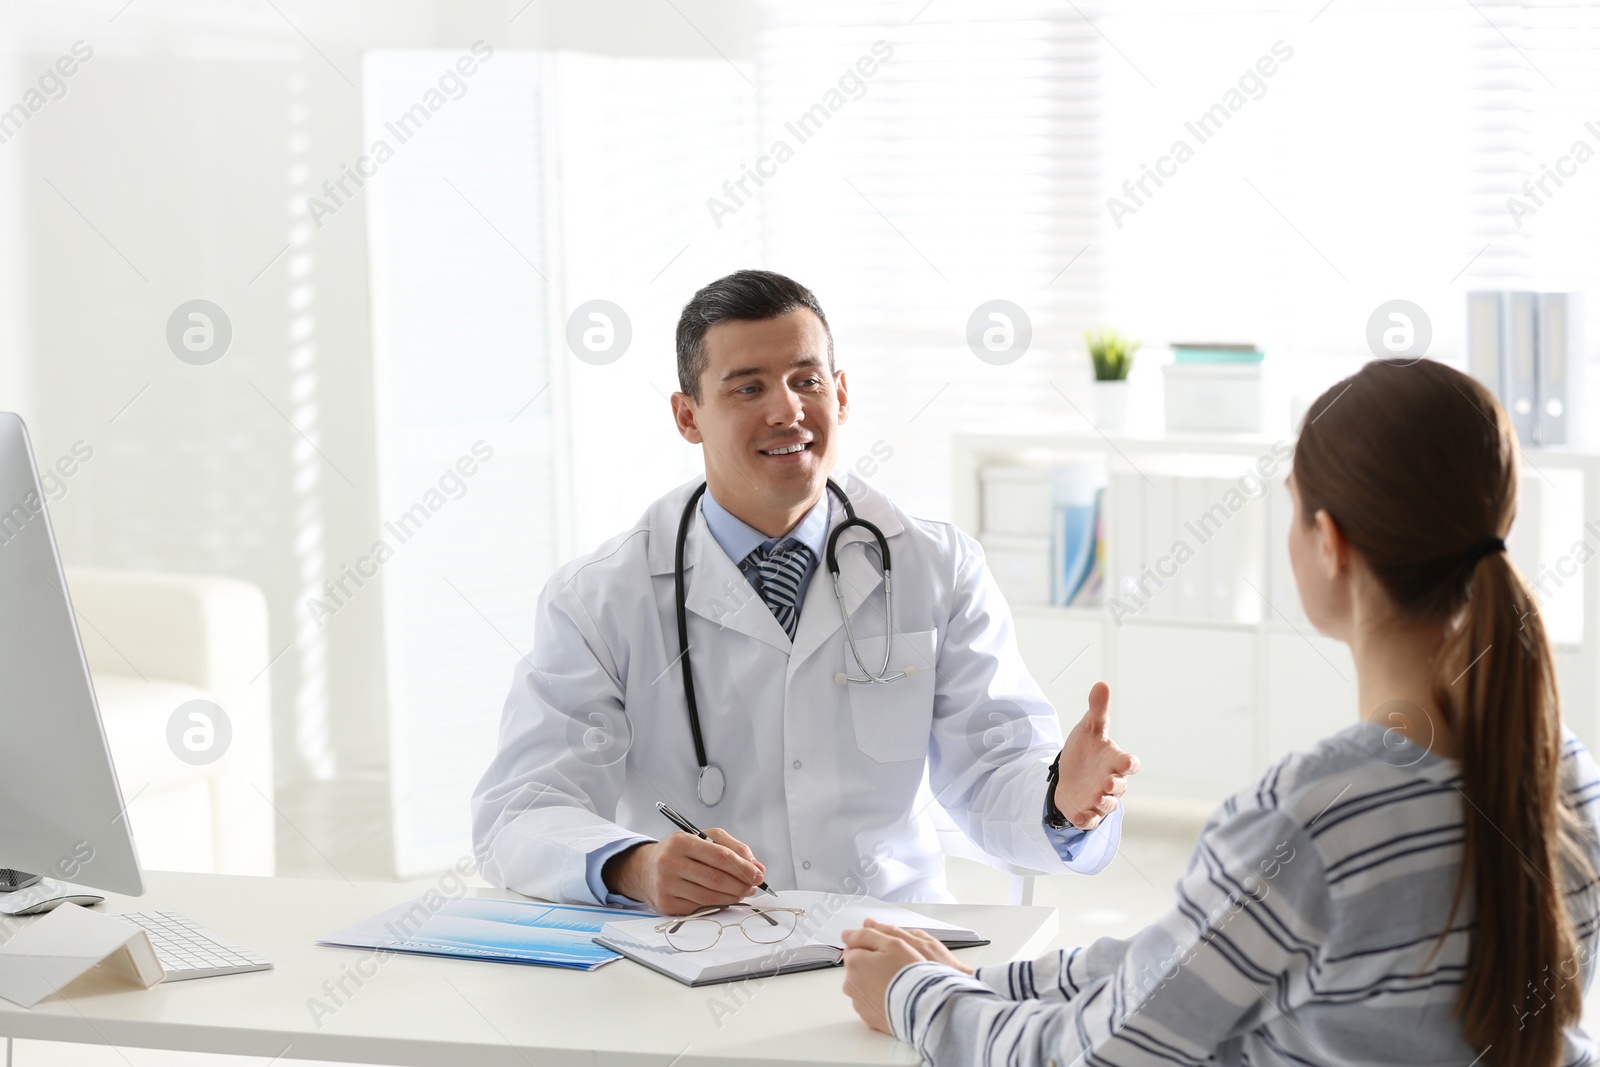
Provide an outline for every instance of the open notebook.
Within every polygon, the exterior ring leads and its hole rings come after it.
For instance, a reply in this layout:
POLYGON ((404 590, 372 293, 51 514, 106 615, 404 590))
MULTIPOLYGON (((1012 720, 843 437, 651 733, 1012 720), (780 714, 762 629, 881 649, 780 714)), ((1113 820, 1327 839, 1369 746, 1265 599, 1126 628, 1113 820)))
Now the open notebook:
MULTIPOLYGON (((952 948, 969 947, 990 943, 976 932, 868 897, 848 897, 813 891, 783 891, 772 895, 760 894, 747 901, 756 907, 801 909, 804 914, 796 918, 794 932, 774 944, 757 944, 731 925, 711 947, 700 951, 682 951, 670 945, 666 934, 657 930, 664 918, 614 920, 604 924, 595 942, 690 986, 697 986, 834 966, 843 959, 843 931, 859 927, 867 917, 907 929, 923 929, 952 948)), ((733 923, 748 909, 735 907, 710 916, 722 922, 733 923)))

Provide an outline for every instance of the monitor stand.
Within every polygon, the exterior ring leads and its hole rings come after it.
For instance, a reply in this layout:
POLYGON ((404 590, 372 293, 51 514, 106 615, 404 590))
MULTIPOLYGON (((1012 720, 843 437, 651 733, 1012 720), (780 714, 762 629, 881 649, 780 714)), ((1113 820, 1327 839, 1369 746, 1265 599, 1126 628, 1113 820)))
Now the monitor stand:
POLYGON ((7 893, 33 885, 40 881, 41 876, 10 869, 0 868, 0 894, 7 893))

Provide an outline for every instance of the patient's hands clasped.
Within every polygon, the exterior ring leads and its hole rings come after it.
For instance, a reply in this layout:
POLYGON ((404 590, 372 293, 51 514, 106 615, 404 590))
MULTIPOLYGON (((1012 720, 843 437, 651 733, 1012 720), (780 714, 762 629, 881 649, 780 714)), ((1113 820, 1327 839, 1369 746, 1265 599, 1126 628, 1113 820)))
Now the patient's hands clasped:
POLYGON ((939 963, 970 975, 974 970, 958 961, 948 947, 925 931, 910 931, 868 919, 863 929, 846 931, 843 935, 846 947, 844 957, 845 973, 844 988, 859 1016, 873 1029, 886 1033, 892 1032, 884 1012, 888 986, 899 971, 908 965, 921 962, 939 963))

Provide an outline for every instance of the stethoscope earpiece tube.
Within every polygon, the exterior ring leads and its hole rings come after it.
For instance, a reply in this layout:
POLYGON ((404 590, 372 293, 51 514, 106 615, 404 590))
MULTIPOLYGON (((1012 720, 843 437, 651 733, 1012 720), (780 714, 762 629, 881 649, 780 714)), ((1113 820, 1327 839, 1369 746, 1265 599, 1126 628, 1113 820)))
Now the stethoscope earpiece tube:
POLYGON ((875 539, 884 564, 884 571, 886 579, 890 570, 890 557, 886 539, 879 527, 867 520, 856 517, 853 511, 847 504, 847 518, 835 528, 829 537, 825 552, 826 564, 830 574, 836 579, 841 572, 837 559, 836 545, 841 535, 854 527, 859 527, 869 532, 875 539))
POLYGON ((847 518, 836 527, 829 536, 825 555, 851 654, 863 674, 863 678, 853 678, 846 674, 845 681, 854 683, 885 684, 908 676, 902 672, 890 673, 889 668, 892 654, 893 622, 892 564, 886 537, 878 526, 868 520, 857 517, 847 498, 830 480, 829 486, 837 491, 846 509, 847 518), (859 651, 844 600, 836 547, 841 535, 853 527, 864 529, 875 539, 882 561, 885 598, 886 629, 883 661, 876 673, 869 671, 859 651))
POLYGON ((703 482, 691 495, 682 515, 676 539, 674 576, 676 617, 679 640, 682 675, 693 743, 700 772, 704 776, 708 763, 699 719, 696 694, 688 649, 686 609, 686 598, 684 586, 684 557, 687 534, 694 510, 708 485, 703 482))

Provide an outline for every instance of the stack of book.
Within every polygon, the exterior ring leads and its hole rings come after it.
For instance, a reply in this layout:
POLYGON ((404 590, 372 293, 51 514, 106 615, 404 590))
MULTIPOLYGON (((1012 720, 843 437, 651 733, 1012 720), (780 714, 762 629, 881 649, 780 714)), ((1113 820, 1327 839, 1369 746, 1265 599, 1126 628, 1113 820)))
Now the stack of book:
POLYGON ((1264 360, 1265 352, 1249 342, 1175 342, 1172 346, 1175 364, 1259 364, 1264 360))

